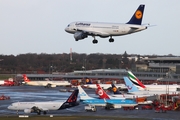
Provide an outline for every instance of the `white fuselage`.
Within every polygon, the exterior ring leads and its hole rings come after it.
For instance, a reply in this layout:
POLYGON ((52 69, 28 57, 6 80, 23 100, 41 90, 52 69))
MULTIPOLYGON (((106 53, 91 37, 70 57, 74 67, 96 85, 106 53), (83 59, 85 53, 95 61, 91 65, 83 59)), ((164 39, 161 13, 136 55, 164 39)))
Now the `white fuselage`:
MULTIPOLYGON (((86 85, 82 85, 88 88, 96 89, 97 88, 96 84, 84 84, 86 85)), ((111 84, 99 84, 103 89, 107 89, 112 87, 111 84)), ((114 85, 118 88, 126 89, 127 87, 126 88, 125 84, 116 84, 114 85)))
POLYGON ((70 24, 65 28, 65 30, 66 32, 74 34, 74 33, 78 31, 82 31, 87 32, 88 35, 91 35, 92 32, 92 36, 108 37, 111 36, 119 36, 129 34, 136 32, 137 32, 147 29, 147 27, 142 25, 125 24, 117 23, 110 23, 94 22, 74 22, 70 24))
POLYGON ((4 80, 0 80, 0 85, 4 85, 4 80))
POLYGON ((177 88, 180 88, 180 86, 178 85, 144 85, 147 87, 145 89, 137 87, 139 88, 139 90, 153 91, 166 91, 164 92, 168 91, 173 92, 177 92, 177 88))
POLYGON ((123 98, 133 99, 143 97, 149 97, 154 95, 146 94, 114 94, 114 96, 113 94, 111 98, 122 98, 125 97, 123 98))
POLYGON ((8 109, 13 110, 21 110, 30 109, 35 106, 36 107, 37 107, 43 111, 53 110, 57 110, 61 107, 64 102, 54 102, 51 101, 47 102, 18 102, 12 103, 9 107, 8 105, 8 109))
POLYGON ((72 84, 67 81, 30 81, 25 83, 28 85, 37 86, 44 86, 51 85, 55 87, 58 86, 65 86, 70 85, 72 84))

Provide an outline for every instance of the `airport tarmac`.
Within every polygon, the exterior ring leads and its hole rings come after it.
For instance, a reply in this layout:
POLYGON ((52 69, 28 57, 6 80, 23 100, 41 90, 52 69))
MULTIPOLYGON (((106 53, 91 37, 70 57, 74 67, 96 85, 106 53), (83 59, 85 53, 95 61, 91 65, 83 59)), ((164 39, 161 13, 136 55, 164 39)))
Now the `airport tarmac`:
MULTIPOLYGON (((0 103, 0 116, 15 116, 17 115, 16 111, 8 110, 7 108, 11 103, 16 102, 23 102, 32 101, 30 102, 37 101, 47 101, 62 100, 66 100, 72 92, 59 92, 60 89, 64 89, 63 87, 49 88, 30 86, 14 86, 10 87, 6 86, 0 86, 0 96, 3 94, 10 97, 12 99, 8 100, 1 100, 0 103)), ((48 111, 46 115, 40 115, 43 116, 51 116, 49 115, 58 116, 75 116, 73 115, 80 116, 112 116, 116 117, 133 118, 145 118, 155 120, 179 120, 180 118, 178 114, 180 112, 176 111, 168 111, 165 113, 155 113, 154 110, 140 110, 142 109, 134 110, 127 110, 127 111, 122 109, 106 110, 102 107, 97 107, 97 111, 95 112, 86 112, 84 109, 85 104, 84 104, 80 102, 80 105, 72 108, 56 111, 48 111)), ((94 90, 92 89, 85 89, 86 92, 91 96, 96 96, 94 90)), ((18 115, 22 115, 26 114, 22 111, 19 111, 18 115)), ((38 114, 34 113, 31 113, 30 116, 35 116, 38 114)), ((68 89, 73 89, 71 88, 65 88, 68 89)))

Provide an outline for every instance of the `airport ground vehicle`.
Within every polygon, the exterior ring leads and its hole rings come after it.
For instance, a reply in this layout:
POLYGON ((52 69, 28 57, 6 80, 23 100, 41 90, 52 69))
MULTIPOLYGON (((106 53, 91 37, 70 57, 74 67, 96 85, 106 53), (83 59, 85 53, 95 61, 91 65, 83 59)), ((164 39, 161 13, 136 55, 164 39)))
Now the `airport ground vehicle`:
POLYGON ((122 108, 125 110, 133 110, 137 107, 129 106, 129 107, 127 106, 122 108))
POLYGON ((142 110, 152 110, 153 108, 154 107, 150 104, 148 104, 143 106, 142 105, 142 110))
POLYGON ((0 98, 0 100, 9 100, 11 98, 8 96, 1 95, 0 98))
POLYGON ((156 107, 155 108, 155 112, 166 112, 167 110, 164 105, 165 104, 162 104, 156 107))
POLYGON ((85 106, 85 110, 87 111, 91 111, 96 112, 97 109, 96 108, 94 105, 87 105, 89 106, 85 106))

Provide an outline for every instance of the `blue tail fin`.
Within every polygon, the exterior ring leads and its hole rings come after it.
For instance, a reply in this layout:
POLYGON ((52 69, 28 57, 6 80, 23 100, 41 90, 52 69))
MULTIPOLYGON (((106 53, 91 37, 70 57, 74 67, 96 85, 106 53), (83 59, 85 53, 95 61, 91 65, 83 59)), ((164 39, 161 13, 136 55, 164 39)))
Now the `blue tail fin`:
POLYGON ((126 23, 128 24, 134 24, 141 25, 142 20, 143 16, 144 9, 145 5, 141 4, 142 5, 139 5, 138 9, 137 9, 132 17, 129 22, 126 23))
POLYGON ((137 87, 130 81, 128 77, 123 77, 128 90, 128 92, 132 92, 139 91, 137 87))
POLYGON ((121 94, 121 93, 113 83, 110 85, 112 86, 112 90, 114 94, 121 94))
POLYGON ((83 88, 82 90, 82 88, 79 84, 78 87, 80 99, 81 100, 94 99, 88 95, 84 90, 83 88))

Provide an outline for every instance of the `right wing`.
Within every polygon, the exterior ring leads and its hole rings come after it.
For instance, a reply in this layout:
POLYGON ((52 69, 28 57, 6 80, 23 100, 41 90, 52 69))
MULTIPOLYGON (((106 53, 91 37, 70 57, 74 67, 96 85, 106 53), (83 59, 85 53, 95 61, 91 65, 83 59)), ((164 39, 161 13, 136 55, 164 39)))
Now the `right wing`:
POLYGON ((77 31, 82 32, 85 34, 93 36, 97 36, 104 37, 109 37, 110 35, 110 34, 105 32, 99 31, 95 31, 87 30, 83 30, 77 29, 77 31))

